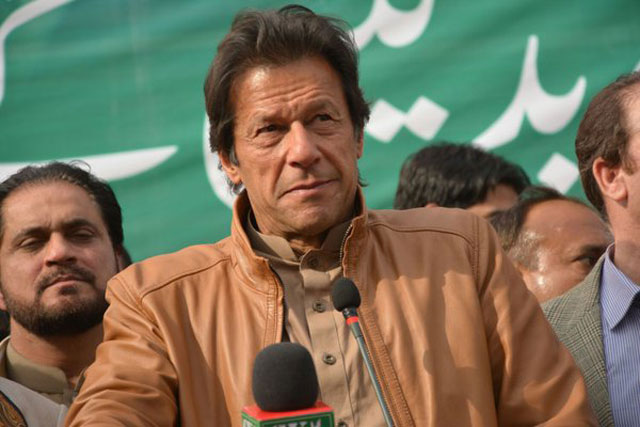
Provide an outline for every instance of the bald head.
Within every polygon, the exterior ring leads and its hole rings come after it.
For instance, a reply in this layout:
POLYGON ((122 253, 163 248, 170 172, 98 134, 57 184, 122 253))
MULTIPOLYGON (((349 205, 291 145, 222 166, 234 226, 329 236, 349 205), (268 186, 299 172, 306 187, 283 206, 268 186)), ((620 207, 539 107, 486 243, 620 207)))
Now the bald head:
POLYGON ((503 246, 520 271, 527 286, 541 303, 564 293, 580 282, 587 274, 612 241, 612 237, 609 228, 596 211, 579 201, 568 198, 550 189, 544 189, 530 198, 522 200, 512 208, 496 215, 491 219, 502 240, 503 246))
POLYGON ((533 206, 527 214, 523 227, 525 239, 536 243, 527 245, 534 251, 535 264, 520 267, 525 283, 541 303, 564 293, 583 280, 612 241, 608 227, 595 211, 581 204, 568 200, 549 200, 533 206))

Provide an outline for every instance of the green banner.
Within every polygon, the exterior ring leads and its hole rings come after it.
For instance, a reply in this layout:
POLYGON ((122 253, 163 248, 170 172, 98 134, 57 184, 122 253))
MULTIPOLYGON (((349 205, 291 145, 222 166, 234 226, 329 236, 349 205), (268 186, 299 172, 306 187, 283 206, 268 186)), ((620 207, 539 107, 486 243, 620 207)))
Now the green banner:
MULTIPOLYGON (((126 243, 135 260, 198 243, 211 242, 228 235, 231 197, 218 170, 216 157, 208 152, 202 86, 209 64, 234 15, 242 8, 275 8, 287 3, 279 1, 131 0, 0 0, 0 177, 5 177, 23 164, 58 159, 85 159, 95 173, 111 182, 124 209, 126 243)), ((476 144, 522 165, 535 182, 545 183, 573 195, 582 195, 573 150, 575 131, 591 96, 617 76, 640 67, 640 0, 594 0, 536 1, 388 0, 348 1, 328 0, 302 2, 319 13, 342 17, 352 26, 360 50, 361 84, 372 107, 371 120, 365 132, 365 153, 359 168, 369 186, 364 190, 370 207, 390 208, 393 200, 400 166, 408 154, 434 141, 445 140, 476 144)))

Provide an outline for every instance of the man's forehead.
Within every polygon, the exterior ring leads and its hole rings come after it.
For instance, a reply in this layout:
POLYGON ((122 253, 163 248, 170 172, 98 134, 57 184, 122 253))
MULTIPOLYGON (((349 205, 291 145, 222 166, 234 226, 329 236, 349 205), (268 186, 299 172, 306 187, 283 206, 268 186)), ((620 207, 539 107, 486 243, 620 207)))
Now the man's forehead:
POLYGON ((628 134, 631 137, 640 133, 640 82, 631 87, 626 92, 625 97, 624 108, 625 120, 628 134))
POLYGON ((99 206, 87 191, 81 187, 65 181, 46 181, 48 182, 29 183, 22 186, 12 192, 2 203, 2 225, 5 232, 8 227, 31 227, 38 226, 54 221, 63 222, 72 218, 84 218, 92 222, 102 222, 99 206))
POLYGON ((281 102, 295 99, 301 90, 304 94, 308 90, 317 90, 325 94, 325 102, 335 102, 333 90, 338 89, 341 99, 345 99, 339 75, 335 70, 323 57, 311 56, 298 59, 282 64, 261 64, 252 66, 235 76, 231 88, 232 100, 236 109, 246 100, 239 96, 239 92, 243 90, 254 97, 250 102, 262 102, 261 95, 268 100, 274 99, 281 102), (278 86, 270 87, 274 80, 278 81, 278 86), (257 88, 259 93, 254 92, 257 88))
POLYGON ((525 227, 536 231, 553 240, 557 238, 562 239, 566 238, 557 233, 562 231, 566 231, 576 235, 571 241, 566 241, 562 243, 568 245, 579 240, 583 237, 591 237, 595 236, 604 238, 610 234, 608 227, 595 211, 586 206, 571 200, 557 199, 540 202, 533 206, 529 211, 525 219, 525 227))

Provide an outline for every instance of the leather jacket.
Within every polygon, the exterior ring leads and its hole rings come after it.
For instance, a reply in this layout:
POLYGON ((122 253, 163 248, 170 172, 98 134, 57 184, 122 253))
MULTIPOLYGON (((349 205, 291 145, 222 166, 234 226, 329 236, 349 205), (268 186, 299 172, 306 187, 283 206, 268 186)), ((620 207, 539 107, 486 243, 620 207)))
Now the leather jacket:
MULTIPOLYGON (((353 279, 363 297, 359 313, 373 363, 396 426, 595 425, 582 378, 567 350, 559 343, 535 300, 501 250, 494 232, 484 220, 462 210, 433 208, 402 211, 367 211, 360 195, 361 214, 354 218, 345 238, 341 257, 344 275, 353 279)), ((155 257, 128 268, 110 281, 106 295, 110 304, 104 319, 105 340, 98 348, 95 363, 87 370, 85 383, 70 410, 66 425, 84 427, 98 425, 148 426, 164 425, 199 426, 241 426, 241 408, 252 403, 251 374, 254 357, 265 346, 280 341, 283 328, 283 289, 265 259, 255 256, 241 224, 250 208, 246 194, 239 197, 234 207, 231 236, 211 245, 192 246, 174 254, 155 257)))

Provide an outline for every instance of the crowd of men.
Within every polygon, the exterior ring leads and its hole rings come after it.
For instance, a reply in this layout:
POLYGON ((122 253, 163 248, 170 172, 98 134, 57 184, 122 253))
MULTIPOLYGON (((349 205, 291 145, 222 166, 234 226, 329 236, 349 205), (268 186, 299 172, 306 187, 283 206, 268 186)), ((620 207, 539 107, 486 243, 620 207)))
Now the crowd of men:
POLYGON ((402 167, 393 210, 368 210, 363 196, 357 163, 362 154, 369 109, 358 83, 357 50, 345 24, 296 5, 277 10, 240 12, 218 49, 204 84, 212 151, 218 155, 231 187, 237 193, 230 236, 216 243, 194 246, 132 264, 124 245, 121 209, 111 188, 80 164, 55 163, 24 168, 0 184, 0 308, 8 313, 10 333, 0 344, 0 425, 240 426, 240 408, 251 403, 251 366, 258 352, 269 344, 285 341, 300 343, 312 353, 322 400, 333 408, 338 426, 387 426, 357 344, 340 313, 332 309, 331 286, 340 276, 352 279, 362 296, 359 314, 373 367, 381 384, 381 394, 395 426, 596 425, 633 426, 640 420, 640 303, 640 263, 640 170, 640 72, 622 76, 593 97, 576 136, 576 150, 584 191, 593 206, 545 187, 534 187, 521 167, 467 144, 435 143, 410 156, 402 167))

